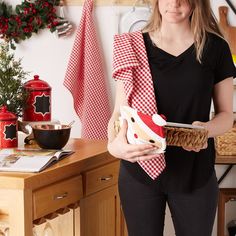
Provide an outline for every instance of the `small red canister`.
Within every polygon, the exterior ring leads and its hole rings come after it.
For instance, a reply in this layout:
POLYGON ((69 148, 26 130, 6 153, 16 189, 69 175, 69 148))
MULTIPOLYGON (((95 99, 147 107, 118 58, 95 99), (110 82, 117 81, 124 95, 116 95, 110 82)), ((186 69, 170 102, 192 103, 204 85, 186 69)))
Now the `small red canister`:
POLYGON ((48 83, 42 80, 40 80, 38 75, 35 75, 33 80, 27 81, 24 85, 24 87, 29 94, 26 102, 26 106, 23 112, 23 120, 26 121, 51 121, 51 88, 48 83))
POLYGON ((6 106, 2 106, 0 109, 0 148, 13 148, 18 146, 17 129, 18 131, 17 121, 17 117, 15 114, 8 111, 6 106))

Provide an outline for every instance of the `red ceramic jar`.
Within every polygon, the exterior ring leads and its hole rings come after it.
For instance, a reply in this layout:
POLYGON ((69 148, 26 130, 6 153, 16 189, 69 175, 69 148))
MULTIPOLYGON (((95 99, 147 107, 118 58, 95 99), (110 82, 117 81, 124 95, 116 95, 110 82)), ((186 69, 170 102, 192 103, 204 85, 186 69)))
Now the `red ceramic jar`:
POLYGON ((17 120, 17 116, 15 114, 8 111, 6 106, 2 106, 0 109, 0 148, 14 148, 18 146, 17 130, 18 130, 17 120))
POLYGON ((40 80, 38 75, 35 75, 33 80, 27 81, 24 85, 24 87, 29 94, 27 99, 26 106, 23 112, 23 120, 26 121, 51 121, 51 88, 48 83, 42 80, 40 80))

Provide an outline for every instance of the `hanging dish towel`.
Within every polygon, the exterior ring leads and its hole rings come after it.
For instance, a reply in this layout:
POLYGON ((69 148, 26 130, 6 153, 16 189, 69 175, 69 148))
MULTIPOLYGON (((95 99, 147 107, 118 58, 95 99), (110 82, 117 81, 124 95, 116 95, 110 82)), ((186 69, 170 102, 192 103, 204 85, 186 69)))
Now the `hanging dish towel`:
MULTIPOLYGON (((130 33, 126 33, 119 35, 115 35, 114 39, 113 68, 113 77, 114 79, 123 81, 124 85, 124 88, 128 104, 130 107, 134 108, 138 111, 148 115, 152 115, 157 113, 157 109, 154 90, 152 78, 150 70, 144 42, 141 30, 130 33)), ((138 161, 138 163, 143 169, 152 179, 156 179, 162 172, 166 166, 164 154, 162 152, 161 154, 157 154, 156 158, 150 160, 144 161, 138 161)))
POLYGON ((74 102, 74 108, 81 121, 82 125, 81 138, 97 139, 107 139, 107 127, 110 116, 111 115, 110 104, 108 96, 103 65, 103 59, 99 47, 93 16, 93 0, 85 0, 80 24, 77 30, 76 36, 66 73, 64 82, 64 86, 71 92, 74 102))

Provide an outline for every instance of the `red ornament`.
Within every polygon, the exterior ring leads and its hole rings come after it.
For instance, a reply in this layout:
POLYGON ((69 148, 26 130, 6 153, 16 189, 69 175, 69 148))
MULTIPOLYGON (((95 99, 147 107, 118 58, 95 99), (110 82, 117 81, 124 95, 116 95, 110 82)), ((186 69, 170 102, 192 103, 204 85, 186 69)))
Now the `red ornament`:
POLYGON ((24 85, 24 87, 29 94, 27 99, 26 106, 23 113, 23 120, 26 121, 51 121, 51 88, 48 84, 48 83, 42 80, 40 80, 38 75, 35 75, 33 80, 27 81, 24 85))
POLYGON ((14 148, 18 146, 17 129, 18 131, 17 121, 17 117, 15 114, 8 111, 6 106, 2 106, 0 109, 0 148, 14 148))

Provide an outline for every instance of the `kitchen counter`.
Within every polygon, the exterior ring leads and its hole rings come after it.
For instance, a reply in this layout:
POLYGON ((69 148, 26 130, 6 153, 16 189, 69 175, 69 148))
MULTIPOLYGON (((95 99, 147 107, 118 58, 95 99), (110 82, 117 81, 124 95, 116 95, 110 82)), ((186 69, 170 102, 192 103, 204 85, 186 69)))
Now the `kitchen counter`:
POLYGON ((2 230, 3 235, 9 235, 5 232, 10 231, 10 236, 32 236, 34 231, 34 235, 46 235, 47 230, 51 230, 55 236, 70 236, 74 235, 79 236, 87 236, 124 235, 120 232, 124 228, 120 211, 120 205, 117 188, 117 183, 119 167, 119 161, 108 154, 106 147, 106 141, 101 141, 78 139, 71 139, 65 148, 75 151, 75 153, 63 159, 41 172, 37 173, 1 172, 0 175, 0 234, 2 230), (91 231, 89 224, 94 221, 94 231, 91 231), (61 227, 63 219, 66 222, 65 227, 61 227), (103 227, 108 222, 110 227, 103 227), (102 204, 102 213, 100 204, 102 204))
MULTIPOLYGON (((51 183, 86 170, 95 166, 110 162, 116 160, 108 154, 106 147, 106 141, 100 140, 101 141, 76 139, 71 139, 68 143, 64 149, 69 149, 75 151, 75 153, 54 164, 50 167, 41 172, 37 173, 4 172, 0 172, 0 188, 16 188, 21 189, 30 188, 35 189, 45 185, 45 183, 49 184, 51 183)), ((32 148, 29 145, 28 148, 32 148)))

